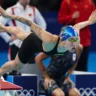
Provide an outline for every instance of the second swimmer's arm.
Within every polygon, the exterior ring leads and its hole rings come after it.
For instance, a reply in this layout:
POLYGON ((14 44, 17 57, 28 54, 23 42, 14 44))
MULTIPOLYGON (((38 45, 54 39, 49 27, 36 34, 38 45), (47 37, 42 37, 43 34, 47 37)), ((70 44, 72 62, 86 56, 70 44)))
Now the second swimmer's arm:
POLYGON ((8 18, 9 18, 20 21, 21 22, 26 24, 31 27, 31 29, 42 41, 46 43, 53 42, 57 40, 57 37, 55 40, 54 36, 55 37, 57 36, 55 36, 41 28, 39 27, 41 26, 39 26, 33 22, 23 17, 12 15, 8 14, 1 6, 0 9, 0 13, 3 17, 8 18))
POLYGON ((54 41, 54 36, 50 33, 46 31, 39 26, 33 22, 23 17, 13 15, 9 15, 9 18, 20 21, 21 22, 26 24, 31 27, 31 29, 41 40, 45 42, 49 42, 54 41))
POLYGON ((79 30, 89 25, 96 23, 96 10, 94 11, 93 11, 88 20, 75 24, 74 27, 75 29, 79 30))
POLYGON ((23 17, 14 15, 8 15, 8 17, 12 19, 17 20, 28 25, 29 26, 31 26, 32 23, 33 22, 23 17))

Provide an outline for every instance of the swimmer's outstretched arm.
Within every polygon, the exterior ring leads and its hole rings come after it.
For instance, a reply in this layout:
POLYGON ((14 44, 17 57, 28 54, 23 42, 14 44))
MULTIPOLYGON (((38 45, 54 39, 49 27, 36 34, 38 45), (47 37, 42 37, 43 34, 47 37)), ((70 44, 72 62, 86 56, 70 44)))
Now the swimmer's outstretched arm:
POLYGON ((87 26, 92 24, 96 23, 96 10, 92 12, 88 20, 83 22, 78 23, 74 25, 74 28, 77 29, 78 32, 81 28, 82 29, 87 26))
POLYGON ((26 32, 20 28, 18 27, 6 26, 5 26, 1 24, 0 25, 0 32, 6 32, 12 35, 17 36, 15 37, 23 41, 31 32, 26 32))
POLYGON ((9 18, 20 21, 21 22, 26 24, 31 27, 32 30, 42 41, 47 42, 53 42, 57 40, 55 40, 56 38, 55 37, 57 36, 53 35, 50 33, 41 28, 39 27, 41 26, 39 26, 33 22, 23 17, 13 15, 9 15, 1 6, 0 8, 0 12, 3 17, 8 18, 9 18))

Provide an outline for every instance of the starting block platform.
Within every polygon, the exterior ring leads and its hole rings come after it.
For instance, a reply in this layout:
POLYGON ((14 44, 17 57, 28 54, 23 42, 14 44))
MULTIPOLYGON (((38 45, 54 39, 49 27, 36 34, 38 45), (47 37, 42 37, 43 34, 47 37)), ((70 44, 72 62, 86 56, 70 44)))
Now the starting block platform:
MULTIPOLYGON (((41 95, 37 94, 39 93, 39 91, 38 87, 39 89, 39 84, 38 75, 30 74, 25 74, 27 75, 19 76, 8 76, 7 80, 8 78, 8 82, 9 81, 17 85, 22 86, 22 90, 18 90, 17 92, 19 93, 19 96, 47 96, 43 94, 39 94, 41 95)), ((71 76, 72 81, 75 83, 76 87, 80 92, 82 94, 79 96, 96 96, 96 73, 83 72, 79 72, 75 71, 71 76)))
POLYGON ((16 96, 17 92, 16 94, 16 90, 21 90, 23 88, 15 84, 13 84, 4 80, 4 79, 2 80, 1 78, 0 80, 0 96, 16 96))
POLYGON ((0 80, 0 90, 21 90, 23 88, 19 86, 11 83, 4 80, 0 80))
POLYGON ((22 74, 22 76, 13 76, 11 75, 7 76, 7 81, 13 83, 17 85, 22 86, 22 90, 17 90, 18 96, 39 96, 38 93, 39 84, 38 80, 38 76, 35 74, 22 74))

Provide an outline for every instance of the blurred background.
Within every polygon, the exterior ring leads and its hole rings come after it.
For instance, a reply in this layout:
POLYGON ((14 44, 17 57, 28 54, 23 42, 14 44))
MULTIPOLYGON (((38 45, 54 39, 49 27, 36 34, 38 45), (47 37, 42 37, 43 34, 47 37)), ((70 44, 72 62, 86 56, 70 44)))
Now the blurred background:
MULTIPOLYGON (((59 34, 60 30, 60 29, 62 26, 63 25, 59 24, 57 17, 58 17, 58 13, 60 6, 60 5, 62 1, 63 0, 31 0, 30 5, 35 6, 37 7, 43 16, 47 24, 47 31, 52 32, 54 34, 59 34)), ((92 35, 92 40, 91 38, 92 42, 91 40, 92 44, 91 42, 90 53, 88 59, 88 71, 95 72, 96 72, 96 24, 92 25, 90 27, 92 35)), ((0 37, 0 67, 4 62, 8 61, 8 55, 7 57, 8 51, 9 44, 7 43, 0 37)), ((15 3, 19 0, 0 0, 0 5, 5 9, 15 4, 17 4, 15 3)), ((94 4, 96 4, 96 0, 93 0, 94 4)))

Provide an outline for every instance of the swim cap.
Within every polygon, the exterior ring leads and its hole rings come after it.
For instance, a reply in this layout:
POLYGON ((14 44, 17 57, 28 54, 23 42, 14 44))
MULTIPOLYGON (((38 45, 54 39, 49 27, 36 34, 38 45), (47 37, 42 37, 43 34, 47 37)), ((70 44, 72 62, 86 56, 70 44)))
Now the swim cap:
POLYGON ((78 36, 78 34, 76 30, 71 26, 66 26, 62 28, 61 31, 60 36, 62 37, 62 41, 64 41, 71 37, 76 36, 78 36))

